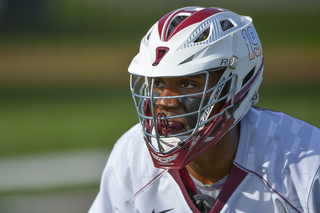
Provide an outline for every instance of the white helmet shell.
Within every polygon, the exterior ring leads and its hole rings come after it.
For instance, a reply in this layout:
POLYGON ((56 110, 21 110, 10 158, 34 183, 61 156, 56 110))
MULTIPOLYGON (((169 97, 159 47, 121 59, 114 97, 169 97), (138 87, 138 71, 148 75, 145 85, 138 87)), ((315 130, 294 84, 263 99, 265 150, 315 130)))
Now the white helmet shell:
MULTIPOLYGON (((144 77, 145 82, 137 92, 137 83, 131 83, 131 90, 148 147, 156 167, 165 168, 181 168, 204 152, 198 150, 191 152, 197 147, 197 143, 204 143, 205 140, 196 140, 194 136, 201 137, 199 132, 208 118, 209 112, 203 113, 205 107, 213 103, 209 103, 198 110, 198 123, 194 130, 188 135, 187 139, 181 142, 173 149, 168 152, 156 148, 150 138, 161 140, 157 133, 153 134, 157 122, 156 116, 151 113, 147 113, 145 105, 154 99, 149 93, 147 78, 160 77, 174 77, 189 76, 214 70, 225 70, 216 88, 211 89, 212 93, 221 92, 220 86, 224 87, 227 81, 231 85, 225 99, 226 106, 221 111, 216 122, 222 122, 226 124, 220 134, 203 148, 203 145, 198 145, 205 151, 212 146, 246 114, 250 107, 258 102, 258 89, 262 80, 263 66, 262 46, 250 17, 242 16, 228 10, 219 8, 186 7, 171 12, 162 17, 158 22, 154 24, 142 40, 139 53, 133 59, 128 69, 131 76, 144 77), (153 127, 145 127, 147 122, 153 127), (154 120, 149 122, 146 120, 154 120)), ((160 141, 158 147, 162 145, 160 141)))
MULTIPOLYGON (((154 77, 169 77, 190 75, 203 70, 210 69, 231 63, 225 59, 230 59, 233 55, 237 57, 238 62, 248 56, 248 48, 246 42, 251 42, 243 39, 242 30, 250 27, 255 31, 250 17, 242 16, 227 10, 216 8, 187 7, 171 12, 158 21, 148 32, 141 42, 139 54, 134 59, 129 67, 129 73, 143 76, 154 77), (170 25, 174 19, 181 16, 186 18, 176 26, 176 28, 169 33, 170 25), (196 42, 196 40, 206 29, 210 29, 208 37, 203 41, 196 42), (155 66, 154 63, 158 58, 161 51, 165 51, 165 54, 155 66), (225 30, 221 28, 223 23, 228 23, 231 28, 225 30), (204 19, 199 22, 198 20, 193 21, 196 15, 204 19)), ((255 33, 254 41, 252 41, 253 49, 258 48, 261 56, 262 50, 259 39, 255 33)), ((252 35, 248 31, 247 40, 252 35)))

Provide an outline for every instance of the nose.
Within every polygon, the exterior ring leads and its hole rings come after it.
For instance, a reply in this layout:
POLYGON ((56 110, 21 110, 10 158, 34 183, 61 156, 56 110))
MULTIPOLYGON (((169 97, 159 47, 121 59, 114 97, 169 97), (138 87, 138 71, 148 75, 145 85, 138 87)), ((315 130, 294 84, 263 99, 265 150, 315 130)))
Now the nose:
MULTIPOLYGON (((161 110, 175 109, 179 108, 180 104, 177 98, 170 98, 168 99, 157 99, 157 101, 155 103, 155 108, 157 108, 161 110)), ((165 88, 165 89, 159 92, 160 93, 158 97, 162 97, 175 96, 179 95, 179 94, 173 91, 169 88, 165 88)))

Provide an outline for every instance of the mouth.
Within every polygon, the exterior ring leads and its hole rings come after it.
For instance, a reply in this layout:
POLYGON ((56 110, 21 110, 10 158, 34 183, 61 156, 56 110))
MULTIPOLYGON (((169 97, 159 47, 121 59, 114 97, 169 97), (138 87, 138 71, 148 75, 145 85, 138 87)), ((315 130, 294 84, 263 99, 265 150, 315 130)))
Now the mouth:
POLYGON ((163 113, 159 113, 157 116, 157 129, 159 134, 162 135, 168 135, 172 134, 177 133, 184 128, 185 128, 185 125, 182 123, 178 121, 174 120, 170 120, 170 121, 166 119, 166 115, 163 113))
POLYGON ((173 131, 178 131, 184 128, 184 126, 181 122, 177 121, 168 121, 169 126, 169 130, 170 129, 173 131))
POLYGON ((177 121, 171 122, 169 120, 168 125, 163 125, 162 123, 161 128, 160 134, 161 133, 163 135, 168 135, 172 134, 177 133, 185 127, 182 123, 177 121))

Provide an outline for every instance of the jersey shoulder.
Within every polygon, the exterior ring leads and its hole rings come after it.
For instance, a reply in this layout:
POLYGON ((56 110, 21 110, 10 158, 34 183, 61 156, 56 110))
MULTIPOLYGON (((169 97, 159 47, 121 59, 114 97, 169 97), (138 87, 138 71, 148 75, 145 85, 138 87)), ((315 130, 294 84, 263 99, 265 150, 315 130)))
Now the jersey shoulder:
POLYGON ((294 194, 302 200, 307 198, 320 165, 320 130, 306 122, 293 117, 281 112, 275 112, 270 110, 257 108, 251 108, 248 113, 241 121, 241 130, 238 150, 235 161, 237 163, 259 177, 281 195, 285 195, 294 194))
POLYGON ((270 110, 257 108, 251 108, 246 116, 241 121, 241 131, 237 159, 240 163, 248 166, 254 168, 254 164, 247 159, 251 158, 259 161, 256 162, 264 163, 271 160, 277 160, 278 163, 285 162, 299 163, 301 159, 309 159, 315 156, 320 157, 320 130, 316 127, 306 122, 293 117, 281 112, 275 112, 270 110))

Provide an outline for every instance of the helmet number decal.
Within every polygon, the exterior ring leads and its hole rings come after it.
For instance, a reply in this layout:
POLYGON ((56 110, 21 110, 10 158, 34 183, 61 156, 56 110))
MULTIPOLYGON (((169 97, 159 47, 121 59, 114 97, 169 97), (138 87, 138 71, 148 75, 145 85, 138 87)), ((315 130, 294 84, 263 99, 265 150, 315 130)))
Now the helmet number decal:
POLYGON ((247 27, 249 28, 243 30, 242 33, 244 39, 245 39, 249 53, 249 59, 251 60, 261 55, 261 48, 259 44, 260 44, 258 37, 256 33, 256 32, 252 26, 247 27))

